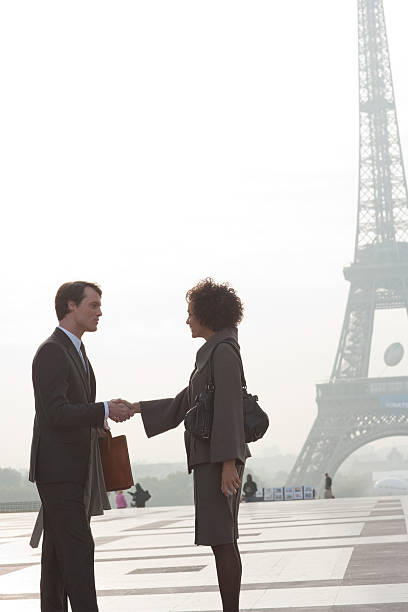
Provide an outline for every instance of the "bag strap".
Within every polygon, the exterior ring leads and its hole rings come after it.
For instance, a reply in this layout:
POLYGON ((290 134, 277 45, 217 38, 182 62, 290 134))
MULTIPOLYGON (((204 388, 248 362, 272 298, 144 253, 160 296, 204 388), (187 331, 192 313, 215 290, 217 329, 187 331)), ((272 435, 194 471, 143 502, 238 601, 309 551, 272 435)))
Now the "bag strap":
POLYGON ((213 354, 220 344, 229 344, 233 349, 237 355, 240 361, 241 375, 241 380, 242 388, 245 389, 247 388, 244 372, 242 360, 239 350, 235 342, 227 340, 223 340, 216 344, 216 345, 212 350, 210 354, 209 360, 210 378, 208 385, 215 389, 214 376, 213 354))

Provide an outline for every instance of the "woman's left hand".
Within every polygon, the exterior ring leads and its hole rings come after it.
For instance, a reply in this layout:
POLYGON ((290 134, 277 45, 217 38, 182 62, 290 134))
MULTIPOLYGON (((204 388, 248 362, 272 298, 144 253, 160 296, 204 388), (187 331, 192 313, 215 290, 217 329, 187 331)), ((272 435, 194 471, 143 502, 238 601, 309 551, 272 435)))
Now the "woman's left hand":
POLYGON ((221 485, 221 489, 223 493, 226 497, 237 493, 239 489, 241 482, 238 475, 236 467, 236 458, 228 461, 223 462, 222 474, 221 485))

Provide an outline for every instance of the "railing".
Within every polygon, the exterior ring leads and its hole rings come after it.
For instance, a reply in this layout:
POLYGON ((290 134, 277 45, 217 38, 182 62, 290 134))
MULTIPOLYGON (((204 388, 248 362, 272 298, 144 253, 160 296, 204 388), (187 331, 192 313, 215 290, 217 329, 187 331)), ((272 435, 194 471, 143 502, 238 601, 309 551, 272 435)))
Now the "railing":
POLYGON ((378 396, 390 394, 399 394, 408 393, 408 377, 402 377, 375 378, 342 380, 332 383, 317 384, 317 399, 345 396, 368 396, 366 395, 378 396))

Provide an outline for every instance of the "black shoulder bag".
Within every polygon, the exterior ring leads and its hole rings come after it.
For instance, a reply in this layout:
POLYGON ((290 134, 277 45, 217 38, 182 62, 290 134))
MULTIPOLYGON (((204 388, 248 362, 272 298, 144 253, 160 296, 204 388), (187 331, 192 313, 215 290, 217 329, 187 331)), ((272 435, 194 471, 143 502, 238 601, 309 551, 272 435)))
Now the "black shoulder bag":
POLYGON ((245 442, 252 442, 262 438, 269 426, 269 419, 267 415, 260 407, 258 403, 258 397, 248 393, 245 379, 242 361, 239 350, 233 342, 224 341, 217 344, 213 349, 209 358, 209 369, 210 373, 209 380, 205 388, 195 399, 194 404, 187 412, 184 421, 186 430, 199 438, 208 439, 211 434, 213 420, 215 387, 214 380, 213 353, 221 343, 229 344, 234 350, 240 359, 241 371, 241 378, 243 401, 243 409, 245 442))

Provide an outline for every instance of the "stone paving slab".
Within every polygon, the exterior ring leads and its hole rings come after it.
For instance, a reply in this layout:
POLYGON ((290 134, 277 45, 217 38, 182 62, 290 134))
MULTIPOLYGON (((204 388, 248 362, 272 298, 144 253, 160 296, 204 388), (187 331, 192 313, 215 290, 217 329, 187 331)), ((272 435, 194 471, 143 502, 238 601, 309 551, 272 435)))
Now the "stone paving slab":
MULTIPOLYGON (((243 564, 243 580, 241 598, 241 612, 252 610, 306 612, 384 612, 408 610, 408 538, 407 529, 408 497, 390 497, 279 502, 242 504, 240 511, 240 546, 243 564)), ((95 542, 95 570, 100 612, 136 612, 140 611, 175 612, 216 612, 222 610, 211 548, 194 546, 194 515, 192 507, 180 507, 113 510, 91 521, 95 542)), ((29 548, 29 535, 36 517, 34 513, 0 514, 0 612, 31 612, 39 610, 40 551, 29 548)))

